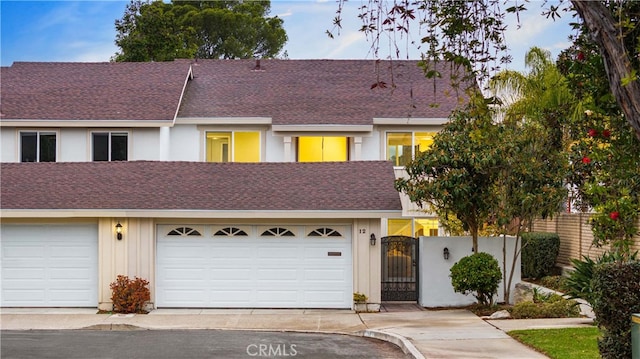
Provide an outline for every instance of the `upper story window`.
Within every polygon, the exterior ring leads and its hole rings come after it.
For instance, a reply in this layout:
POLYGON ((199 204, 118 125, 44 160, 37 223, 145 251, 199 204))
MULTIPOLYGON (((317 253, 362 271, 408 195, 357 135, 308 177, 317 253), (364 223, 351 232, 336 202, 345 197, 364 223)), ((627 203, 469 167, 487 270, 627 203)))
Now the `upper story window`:
POLYGON ((395 166, 405 166, 421 152, 423 152, 430 147, 433 142, 433 137, 437 133, 433 132, 388 132, 386 138, 386 144, 387 148, 386 155, 386 159, 392 161, 395 166))
POLYGON ((40 131, 25 131, 20 133, 20 148, 21 152, 20 157, 21 162, 56 162, 56 152, 57 148, 56 143, 56 132, 40 131))
POLYGON ((261 146, 260 141, 260 132, 206 132, 206 162, 260 162, 261 155, 260 150, 261 146))
POLYGON ((298 162, 318 162, 341 161, 348 161, 348 137, 299 137, 297 142, 298 148, 298 162))
POLYGON ((128 133, 124 132, 92 132, 92 161, 128 161, 128 133))

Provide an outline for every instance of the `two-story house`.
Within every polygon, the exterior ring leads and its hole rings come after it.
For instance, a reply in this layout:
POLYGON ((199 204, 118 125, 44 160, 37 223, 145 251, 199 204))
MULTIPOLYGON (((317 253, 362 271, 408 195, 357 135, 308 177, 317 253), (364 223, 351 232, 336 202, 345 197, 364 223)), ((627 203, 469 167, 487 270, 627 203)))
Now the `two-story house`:
POLYGON ((380 238, 390 235, 420 236, 438 234, 438 219, 416 208, 393 188, 394 178, 403 175, 403 166, 427 147, 460 101, 443 66, 442 77, 433 82, 414 61, 326 60, 182 60, 158 63, 18 63, 2 68, 2 101, 0 110, 2 278, 1 307, 111 307, 109 285, 119 273, 149 279, 153 305, 160 307, 352 308, 352 292, 364 292, 372 303, 380 303, 383 260, 380 238))

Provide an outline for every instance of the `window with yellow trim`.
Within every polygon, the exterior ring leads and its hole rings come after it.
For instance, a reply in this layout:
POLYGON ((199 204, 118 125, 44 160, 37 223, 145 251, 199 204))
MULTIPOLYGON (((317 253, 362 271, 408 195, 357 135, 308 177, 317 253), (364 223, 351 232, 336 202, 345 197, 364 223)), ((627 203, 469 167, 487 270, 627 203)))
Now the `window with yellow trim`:
POLYGON ((400 235, 413 237, 428 236, 438 236, 438 220, 436 219, 419 218, 413 219, 406 219, 387 219, 387 232, 389 236, 394 235, 400 235))
POLYGON ((394 163, 394 166, 405 166, 416 156, 428 149, 432 145, 435 132, 388 132, 386 138, 386 143, 387 149, 386 158, 394 163))
POLYGON ((260 162, 260 132, 234 132, 206 132, 206 162, 260 162))
POLYGON ((299 137, 297 142, 298 146, 298 162, 318 162, 341 161, 348 161, 348 137, 334 137, 308 136, 306 137, 299 137))
POLYGON ((412 237, 412 219, 388 219, 387 224, 387 231, 388 235, 400 235, 412 237))

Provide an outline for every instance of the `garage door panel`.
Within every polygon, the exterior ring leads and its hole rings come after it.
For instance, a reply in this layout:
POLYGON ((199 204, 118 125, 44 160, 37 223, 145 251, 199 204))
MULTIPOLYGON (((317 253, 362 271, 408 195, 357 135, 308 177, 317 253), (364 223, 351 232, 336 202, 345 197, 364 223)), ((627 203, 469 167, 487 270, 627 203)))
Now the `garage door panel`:
POLYGON ((5 247, 2 248, 2 256, 3 260, 21 259, 19 260, 35 259, 44 260, 45 256, 45 250, 43 246, 39 246, 33 245, 29 246, 25 245, 17 245, 19 246, 5 247))
POLYGON ((212 280, 216 281, 223 280, 252 280, 253 276, 253 271, 246 268, 241 268, 243 269, 232 267, 234 268, 220 268, 213 270, 209 270, 209 276, 212 280))
MULTIPOLYGON (((164 236, 172 229, 161 225, 158 231, 157 250, 157 306, 162 307, 251 307, 274 308, 350 308, 352 299, 351 242, 349 238, 306 237, 292 236, 279 237, 275 235, 263 236, 261 229, 247 230, 248 236, 226 237, 218 235, 210 237, 202 236, 197 238, 164 236), (196 262, 191 258, 177 258, 169 249, 178 246, 190 247, 193 242, 207 247, 198 251, 196 262), (183 290, 190 292, 189 297, 179 297, 172 292, 183 290), (206 270, 205 274, 180 270, 199 268, 206 270), (327 252, 340 252, 341 257, 329 256, 327 252), (191 281, 197 274, 203 281, 191 281)), ((299 226, 281 226, 299 234, 305 233, 299 226)), ((217 233, 206 229, 202 233, 217 233)))
POLYGON ((257 278, 261 281, 297 281, 299 276, 298 273, 299 272, 297 268, 291 268, 287 269, 283 268, 275 269, 266 269, 262 268, 257 274, 258 276, 257 278))
POLYGON ((5 306, 70 307, 96 307, 98 300, 98 237, 97 224, 87 224, 43 225, 38 224, 26 225, 16 225, 1 225, 2 288, 1 305, 5 306))
POLYGON ((73 283, 78 283, 79 281, 82 285, 86 285, 86 281, 91 281, 93 277, 93 271, 87 269, 82 267, 77 267, 73 268, 57 268, 49 270, 48 277, 52 283, 56 283, 60 285, 64 285, 64 281, 68 281, 70 285, 73 283))

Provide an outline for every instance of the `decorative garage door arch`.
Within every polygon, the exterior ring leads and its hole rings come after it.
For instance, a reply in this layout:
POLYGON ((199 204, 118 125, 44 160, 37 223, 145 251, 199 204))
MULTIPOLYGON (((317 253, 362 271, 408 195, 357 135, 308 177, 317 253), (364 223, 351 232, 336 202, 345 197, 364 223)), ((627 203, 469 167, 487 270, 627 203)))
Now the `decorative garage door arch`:
POLYGON ((382 268, 381 297, 382 301, 417 301, 419 290, 418 285, 419 281, 418 266, 418 239, 413 237, 405 236, 388 236, 381 239, 382 245, 382 268))
POLYGON ((351 231, 349 226, 313 225, 230 225, 160 225, 157 231, 156 307, 227 308, 351 308, 353 288, 351 231), (196 228, 201 235, 169 235, 176 228, 196 228))

